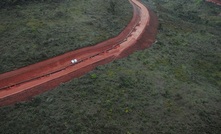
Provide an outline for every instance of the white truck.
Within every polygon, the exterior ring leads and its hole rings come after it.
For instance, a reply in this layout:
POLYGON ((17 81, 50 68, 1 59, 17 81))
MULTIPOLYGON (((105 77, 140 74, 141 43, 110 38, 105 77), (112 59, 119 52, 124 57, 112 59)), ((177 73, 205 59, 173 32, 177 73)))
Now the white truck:
POLYGON ((72 59, 71 62, 73 64, 77 63, 77 59, 72 59))

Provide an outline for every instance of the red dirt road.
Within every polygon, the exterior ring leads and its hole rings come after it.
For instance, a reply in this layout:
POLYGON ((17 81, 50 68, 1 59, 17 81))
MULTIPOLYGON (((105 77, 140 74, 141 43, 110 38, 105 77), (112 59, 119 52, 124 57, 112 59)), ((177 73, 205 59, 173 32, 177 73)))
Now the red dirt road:
POLYGON ((206 0, 207 2, 211 2, 221 6, 221 0, 206 0))
POLYGON ((141 50, 149 47, 153 43, 154 43, 157 32, 158 21, 156 16, 153 12, 149 10, 137 0, 130 0, 130 2, 133 6, 134 14, 132 19, 126 28, 117 36, 113 38, 106 41, 100 43, 94 46, 84 48, 55 57, 42 62, 19 69, 14 71, 5 73, 0 75, 0 106, 9 105, 18 102, 27 100, 34 96, 49 90, 59 85, 59 84, 81 76, 86 73, 92 70, 97 66, 105 64, 117 59, 125 57, 137 50, 141 50), (71 62, 72 59, 76 59, 79 61, 73 65, 71 62))

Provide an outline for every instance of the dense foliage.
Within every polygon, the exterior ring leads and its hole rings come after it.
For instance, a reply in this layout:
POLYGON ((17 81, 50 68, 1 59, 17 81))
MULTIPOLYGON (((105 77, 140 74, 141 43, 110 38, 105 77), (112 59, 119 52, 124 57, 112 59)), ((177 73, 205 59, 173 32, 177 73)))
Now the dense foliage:
POLYGON ((158 15, 160 23, 159 27, 158 42, 148 49, 136 52, 126 58, 98 67, 93 71, 82 77, 61 85, 53 90, 36 97, 31 101, 6 107, 0 109, 0 133, 42 133, 107 134, 144 134, 148 133, 153 134, 220 134, 221 130, 221 47, 221 28, 220 24, 221 20, 220 16, 221 8, 213 4, 198 0, 182 1, 184 0, 143 0, 144 3, 150 6, 158 15))

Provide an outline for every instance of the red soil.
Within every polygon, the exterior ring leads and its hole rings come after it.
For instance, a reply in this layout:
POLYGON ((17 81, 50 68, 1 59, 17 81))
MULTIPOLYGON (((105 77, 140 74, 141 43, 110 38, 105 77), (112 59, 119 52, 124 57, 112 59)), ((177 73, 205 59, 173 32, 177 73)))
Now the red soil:
POLYGON ((207 2, 211 2, 221 6, 221 0, 206 0, 207 2))
POLYGON ((0 75, 0 106, 9 105, 20 101, 24 101, 29 99, 34 96, 49 90, 59 85, 59 84, 81 76, 86 73, 92 70, 97 66, 105 64, 117 59, 125 57, 137 50, 141 50, 149 47, 155 40, 157 32, 158 20, 154 13, 141 4, 138 0, 131 0, 134 10, 134 14, 132 19, 126 28, 117 36, 113 38, 106 41, 100 43, 94 46, 84 48, 61 55, 36 64, 25 67, 14 71, 5 73, 0 75), (73 59, 77 59, 79 61, 75 64, 72 64, 71 61, 73 59))

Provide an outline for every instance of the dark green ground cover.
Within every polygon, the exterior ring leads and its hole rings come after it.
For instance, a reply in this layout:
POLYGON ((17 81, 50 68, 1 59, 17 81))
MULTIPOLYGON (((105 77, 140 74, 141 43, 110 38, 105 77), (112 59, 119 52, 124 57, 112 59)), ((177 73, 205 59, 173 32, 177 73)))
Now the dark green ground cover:
POLYGON ((134 53, 126 58, 112 62, 106 65, 97 67, 95 70, 80 78, 70 81, 51 91, 38 96, 30 102, 18 104, 0 109, 0 133, 6 133, 85 133, 104 134, 109 133, 116 134, 120 133, 133 134, 146 134, 150 133, 169 134, 220 134, 221 130, 221 25, 220 27, 221 17, 219 15, 221 9, 213 4, 197 1, 182 2, 181 0, 168 1, 158 0, 143 0, 145 4, 150 5, 153 10, 157 12, 160 23, 159 27, 158 42, 148 49, 134 53))

